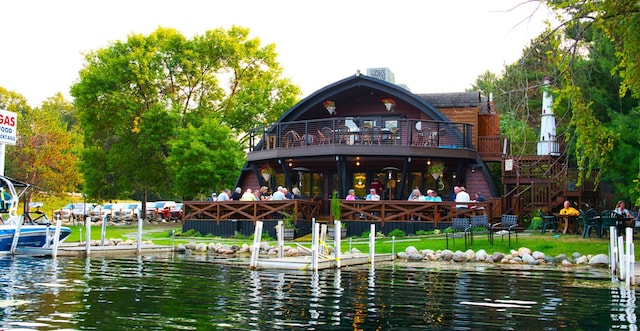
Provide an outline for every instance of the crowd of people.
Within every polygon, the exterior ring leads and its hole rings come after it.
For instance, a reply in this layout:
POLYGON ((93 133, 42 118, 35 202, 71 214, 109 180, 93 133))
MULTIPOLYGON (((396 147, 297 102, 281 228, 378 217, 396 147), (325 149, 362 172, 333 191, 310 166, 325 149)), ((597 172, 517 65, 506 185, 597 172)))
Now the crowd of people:
POLYGON ((230 189, 224 189, 219 193, 213 193, 209 201, 255 201, 278 200, 300 199, 302 197, 299 188, 293 187, 291 191, 282 186, 278 186, 276 191, 269 195, 269 190, 267 186, 263 186, 258 190, 253 190, 249 187, 243 192, 241 187, 236 187, 233 194, 230 189))
MULTIPOLYGON (((302 198, 299 188, 295 187, 290 191, 285 187, 279 185, 273 194, 269 194, 269 190, 267 186, 263 186, 258 190, 254 190, 247 188, 243 193, 242 188, 237 187, 232 193, 230 189, 225 189, 218 193, 213 192, 209 201, 252 201, 281 200, 298 199, 302 198)), ((468 208, 468 205, 462 203, 487 201, 480 192, 475 192, 473 201, 465 188, 456 186, 454 189, 453 201, 460 203, 456 208, 468 208)), ((438 195, 436 190, 428 189, 425 196, 421 193, 420 189, 417 188, 412 191, 407 200, 412 201, 443 202, 442 198, 438 195)), ((365 196, 365 200, 374 201, 379 201, 381 198, 376 188, 370 188, 369 193, 365 196)), ((357 200, 358 198, 354 189, 350 189, 345 199, 348 200, 357 200)))

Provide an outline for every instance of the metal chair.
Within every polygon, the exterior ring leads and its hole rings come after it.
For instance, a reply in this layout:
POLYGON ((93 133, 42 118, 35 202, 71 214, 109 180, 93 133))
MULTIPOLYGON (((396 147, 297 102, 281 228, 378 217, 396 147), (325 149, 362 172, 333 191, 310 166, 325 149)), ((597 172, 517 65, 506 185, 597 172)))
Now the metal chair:
POLYGON ((467 247, 467 243, 471 241, 472 233, 471 234, 472 229, 470 221, 468 218, 453 218, 451 227, 446 230, 446 246, 448 250, 448 237, 450 232, 452 235, 453 243, 455 246, 455 239, 456 233, 460 232, 464 234, 465 247, 464 245, 466 251, 467 247))
POLYGON ((550 215, 544 214, 546 213, 539 209, 538 212, 542 220, 542 225, 541 223, 542 228, 541 233, 544 234, 548 228, 553 228, 556 233, 558 229, 558 222, 555 216, 554 215, 550 215))
POLYGON ((517 223, 517 215, 513 215, 503 214, 500 222, 492 225, 492 232, 496 232, 497 228, 500 227, 500 233, 502 241, 503 243, 504 239, 504 235, 508 233, 509 245, 511 247, 511 232, 515 233, 516 243, 518 242, 516 229, 517 223))
POLYGON ((493 243, 493 233, 491 230, 491 224, 489 223, 487 215, 478 215, 474 216, 471 216, 470 221, 472 229, 472 233, 471 242, 473 245, 473 229, 476 228, 484 228, 487 230, 488 234, 488 240, 492 245, 493 243))

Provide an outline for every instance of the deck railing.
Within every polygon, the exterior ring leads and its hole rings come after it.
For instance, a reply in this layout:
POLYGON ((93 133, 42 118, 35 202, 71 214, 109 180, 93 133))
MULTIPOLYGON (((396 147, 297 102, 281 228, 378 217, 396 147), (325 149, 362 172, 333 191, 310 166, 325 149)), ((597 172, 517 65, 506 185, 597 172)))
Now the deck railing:
POLYGON ((252 129, 249 133, 249 151, 257 151, 284 148, 301 147, 312 145, 390 145, 447 148, 466 148, 473 149, 472 134, 472 125, 464 123, 458 123, 409 119, 388 119, 361 117, 336 117, 328 119, 286 122, 269 125, 252 129))
MULTIPOLYGON (((500 216, 499 211, 494 210, 498 206, 497 201, 477 202, 468 203, 469 208, 458 209, 456 202, 432 202, 393 200, 372 201, 360 200, 340 200, 341 210, 340 219, 346 221, 353 220, 373 222, 403 222, 418 221, 434 223, 435 227, 440 223, 450 223, 452 218, 468 216, 479 213, 486 214, 490 220, 495 216, 500 216)), ((330 215, 319 215, 320 202, 311 200, 298 199, 294 200, 272 201, 229 201, 219 202, 197 201, 184 201, 184 220, 195 219, 199 220, 226 221, 235 220, 252 221, 281 219, 293 216, 294 221, 310 221, 314 218, 328 220, 330 215)))

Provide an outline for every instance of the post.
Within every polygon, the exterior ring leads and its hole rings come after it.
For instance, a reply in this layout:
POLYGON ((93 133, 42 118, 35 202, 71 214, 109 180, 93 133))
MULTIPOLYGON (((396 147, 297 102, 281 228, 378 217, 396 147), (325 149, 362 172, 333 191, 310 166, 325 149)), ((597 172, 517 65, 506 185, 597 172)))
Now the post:
POLYGON ((395 236, 392 236, 392 259, 395 260, 395 236))
POLYGON ((610 241, 609 248, 609 252, 610 268, 612 279, 616 274, 617 255, 616 240, 616 236, 615 229, 614 227, 610 227, 610 232, 609 237, 610 241))
POLYGON ((90 245, 91 239, 90 235, 91 229, 91 219, 90 217, 85 215, 85 219, 86 237, 85 243, 86 251, 86 255, 89 256, 90 254, 90 245))
MULTIPOLYGON (((138 254, 141 254, 142 238, 143 227, 143 223, 139 216, 138 221, 138 225, 137 230, 138 228, 137 235, 137 250, 138 254)), ((172 238, 172 248, 173 246, 173 236, 172 238)), ((132 214, 132 218, 133 220, 133 216, 132 214)), ((132 212, 133 214, 133 209, 132 212)))
POLYGON ((276 227, 276 231, 278 246, 277 244, 278 254, 278 258, 282 258, 284 254, 283 255, 284 243, 284 224, 282 220, 279 220, 276 227))
POLYGON ((106 232, 107 218, 106 216, 103 220, 101 228, 101 237, 100 246, 104 246, 105 236, 106 238, 106 232))
POLYGON ((341 268, 341 251, 340 253, 341 247, 341 221, 335 219, 334 224, 334 252, 336 263, 336 268, 341 268))
POLYGON ((59 244, 59 240, 61 228, 61 220, 59 217, 56 221, 56 225, 54 233, 52 248, 52 258, 55 259, 57 258, 57 252, 59 244))
POLYGON ((625 274, 626 278, 624 283, 629 287, 631 283, 631 279, 633 278, 633 271, 634 267, 631 263, 632 259, 631 253, 633 240, 633 228, 626 228, 625 238, 626 246, 626 252, 624 262, 625 260, 625 274))
POLYGON ((375 247, 375 233, 376 235, 375 228, 375 224, 372 223, 370 226, 369 248, 369 259, 372 267, 374 265, 375 247))
POLYGON ((320 225, 319 223, 315 223, 313 230, 312 252, 312 267, 313 271, 317 271, 318 269, 318 255, 319 239, 320 225))
POLYGON ((261 239, 261 235, 263 226, 263 222, 261 221, 257 221, 255 226, 254 237, 251 256, 250 267, 252 270, 257 268, 259 254, 261 239))

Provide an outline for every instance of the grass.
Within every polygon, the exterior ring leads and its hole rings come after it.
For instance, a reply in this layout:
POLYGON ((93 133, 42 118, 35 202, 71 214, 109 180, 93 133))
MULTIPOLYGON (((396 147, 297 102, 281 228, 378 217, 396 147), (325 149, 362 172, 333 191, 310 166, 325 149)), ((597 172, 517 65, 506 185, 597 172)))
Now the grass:
MULTIPOLYGON (((488 253, 499 252, 507 253, 512 249, 516 250, 521 247, 526 247, 534 251, 544 252, 548 256, 556 256, 562 254, 569 256, 576 251, 582 254, 608 254, 609 238, 601 239, 596 237, 585 238, 575 235, 561 235, 555 238, 553 233, 542 234, 538 231, 519 233, 517 244, 512 234, 510 247, 506 235, 503 241, 500 235, 494 236, 494 245, 489 244, 487 234, 478 233, 474 235, 474 243, 467 248, 476 251, 483 249, 488 253)), ((424 249, 443 250, 448 246, 444 234, 432 235, 396 237, 394 242, 390 237, 376 238, 376 253, 389 253, 393 250, 397 253, 403 251, 409 246, 413 246, 420 250, 424 249)), ((146 225, 143 229, 143 240, 150 240, 159 245, 172 245, 171 230, 181 232, 180 225, 171 224, 169 225, 146 225)), ((252 240, 248 238, 223 238, 210 236, 198 237, 186 237, 176 236, 173 241, 175 244, 191 242, 222 242, 232 244, 252 244, 252 240)), ((130 226, 108 226, 106 232, 106 239, 116 238, 123 239, 136 239, 137 225, 130 226)), ((342 250, 346 251, 350 246, 364 252, 368 252, 368 239, 355 237, 342 240, 342 250)), ((81 230, 84 242, 86 234, 83 226, 70 226, 73 231, 67 242, 79 242, 81 230)), ((464 238, 455 238, 455 243, 449 237, 449 249, 453 251, 465 251, 464 238)), ((91 238, 98 241, 101 236, 101 227, 91 227, 91 238)), ((308 243, 310 236, 295 240, 302 243, 308 243)), ((640 260, 640 252, 635 252, 636 260, 640 260)), ((274 240, 269 243, 275 244, 274 240)))

